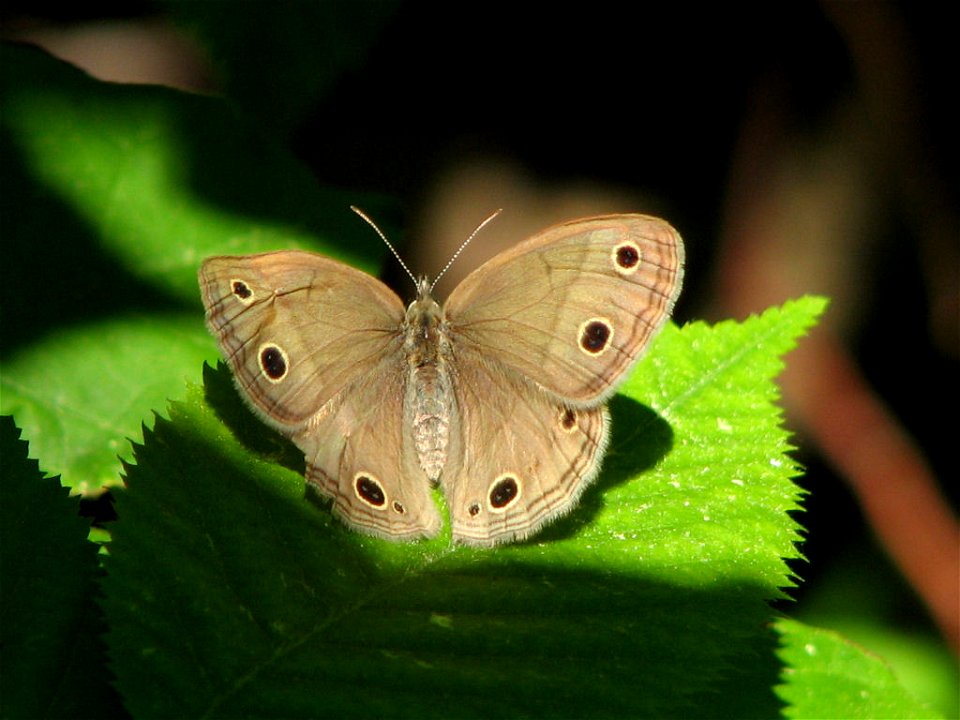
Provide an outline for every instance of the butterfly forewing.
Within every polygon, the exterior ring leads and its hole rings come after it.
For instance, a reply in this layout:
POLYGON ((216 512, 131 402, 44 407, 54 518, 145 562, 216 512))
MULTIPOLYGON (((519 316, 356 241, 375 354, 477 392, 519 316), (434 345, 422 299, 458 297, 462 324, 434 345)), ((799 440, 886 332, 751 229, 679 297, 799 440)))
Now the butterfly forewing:
POLYGON ((553 227, 500 254, 472 273, 453 291, 444 309, 456 343, 470 345, 477 353, 489 355, 562 398, 578 404, 590 404, 608 398, 668 318, 681 286, 683 267, 683 247, 677 232, 662 220, 640 215, 617 215, 580 220, 553 227))
POLYGON ((266 421, 282 430, 301 426, 329 400, 388 355, 396 353, 402 341, 398 329, 405 310, 399 298, 383 284, 362 272, 312 253, 289 251, 246 256, 223 256, 205 260, 199 274, 201 291, 207 311, 207 322, 247 399, 266 421))

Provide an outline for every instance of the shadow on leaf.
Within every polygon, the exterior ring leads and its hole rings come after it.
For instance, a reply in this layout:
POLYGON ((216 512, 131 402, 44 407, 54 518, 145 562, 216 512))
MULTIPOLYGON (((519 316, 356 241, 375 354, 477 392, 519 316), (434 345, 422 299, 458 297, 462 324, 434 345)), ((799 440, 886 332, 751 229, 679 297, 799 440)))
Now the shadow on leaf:
POLYGON ((245 403, 234 382, 232 373, 226 364, 221 360, 215 369, 205 364, 203 370, 205 399, 217 416, 239 441, 243 445, 255 454, 271 459, 281 465, 302 475, 305 471, 305 463, 303 453, 289 440, 259 420, 249 406, 245 403))
POLYGON ((175 413, 172 422, 161 418, 136 449, 136 464, 128 467, 128 490, 119 496, 120 516, 108 560, 104 606, 112 629, 108 639, 117 683, 133 716, 171 716, 509 717, 774 717, 782 709, 772 691, 780 672, 775 636, 762 629, 770 613, 762 601, 764 589, 745 582, 716 582, 701 588, 677 587, 645 575, 642 564, 629 572, 607 570, 601 561, 569 567, 562 554, 551 559, 532 552, 482 552, 427 543, 401 545, 372 540, 336 527, 333 518, 303 502, 293 483, 277 483, 264 463, 252 463, 196 431, 197 422, 175 413))
POLYGON ((649 470, 668 454, 673 444, 673 433, 668 423, 651 409, 628 397, 616 395, 609 404, 612 428, 610 442, 599 477, 584 493, 578 505, 565 517, 559 519, 525 542, 529 544, 564 539, 575 535, 583 528, 589 525, 603 509, 607 492, 649 470))

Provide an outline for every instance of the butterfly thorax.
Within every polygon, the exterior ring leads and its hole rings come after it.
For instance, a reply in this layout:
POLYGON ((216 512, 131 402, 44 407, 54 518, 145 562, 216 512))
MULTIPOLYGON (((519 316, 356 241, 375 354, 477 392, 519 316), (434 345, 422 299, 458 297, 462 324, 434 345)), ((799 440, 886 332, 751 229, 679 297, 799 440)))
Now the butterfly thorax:
POLYGON ((405 418, 409 418, 410 428, 421 468, 431 481, 437 480, 446 462, 453 393, 448 370, 449 344, 443 310, 431 296, 429 285, 425 279, 418 282, 418 298, 408 306, 403 326, 405 355, 408 363, 405 394, 405 418))

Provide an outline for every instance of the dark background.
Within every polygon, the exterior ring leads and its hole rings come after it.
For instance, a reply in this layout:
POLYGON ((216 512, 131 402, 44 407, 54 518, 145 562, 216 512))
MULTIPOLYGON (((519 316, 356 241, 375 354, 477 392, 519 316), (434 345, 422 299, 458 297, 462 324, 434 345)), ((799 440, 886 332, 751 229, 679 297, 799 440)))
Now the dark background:
MULTIPOLYGON (((957 506, 956 422, 958 337, 957 111, 953 107, 957 58, 949 21, 931 5, 909 3, 643 4, 597 1, 568 10, 547 3, 87 3, 67 10, 45 3, 5 3, 2 13, 4 36, 37 42, 78 64, 93 63, 106 76, 172 84, 226 96, 302 159, 321 184, 381 193, 396 200, 398 216, 387 223, 410 228, 427 226, 430 212, 456 216, 467 231, 503 200, 463 208, 438 200, 447 181, 465 167, 519 168, 527 183, 552 197, 561 188, 616 188, 615 196, 637 198, 638 207, 608 207, 664 215, 682 231, 689 247, 686 287, 675 314, 677 322, 743 316, 804 292, 822 292, 834 299, 824 326, 895 427, 911 439, 952 516, 957 506), (791 187, 822 189, 826 200, 807 200, 827 228, 855 215, 858 234, 828 233, 815 243, 799 225, 781 249, 765 234, 743 232, 770 195, 791 203, 791 187), (96 39, 77 52, 77 34, 106 27, 146 32, 105 52, 96 39), (132 58, 149 52, 162 58, 131 78, 132 58), (803 168, 813 180, 792 185, 785 168, 803 168), (828 192, 837 175, 852 192, 828 192), (803 273, 791 275, 790 258, 801 257, 803 273)), ((784 609, 825 625, 864 615, 907 634, 935 638, 939 631, 925 601, 905 575, 877 519, 864 513, 864 485, 848 484, 843 461, 822 445, 815 414, 805 407, 802 373, 785 398, 807 473, 798 481, 811 492, 800 522, 809 530, 802 550, 809 561, 794 568, 805 584, 790 592, 799 602, 784 609)), ((905 493, 900 512, 920 512, 905 493)))

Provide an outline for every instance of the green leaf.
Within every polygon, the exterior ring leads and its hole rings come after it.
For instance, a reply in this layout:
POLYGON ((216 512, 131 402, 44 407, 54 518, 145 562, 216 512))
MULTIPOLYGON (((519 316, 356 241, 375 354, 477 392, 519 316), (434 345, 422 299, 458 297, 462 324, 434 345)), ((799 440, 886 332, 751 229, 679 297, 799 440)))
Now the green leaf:
POLYGON ((614 436, 603 476, 575 512, 529 542, 484 551, 451 544, 448 535, 422 543, 397 544, 349 532, 306 495, 297 451, 250 419, 223 368, 207 373, 205 401, 195 389, 146 435, 127 471, 128 490, 119 494, 104 588, 112 666, 128 709, 137 717, 166 716, 591 716, 714 716, 719 708, 734 717, 775 715, 780 707, 771 689, 779 670, 766 603, 792 582, 783 557, 796 557, 797 526, 786 512, 797 509, 798 495, 773 383, 782 356, 822 311, 826 302, 815 298, 796 301, 745 322, 668 328, 612 405, 614 436))
MULTIPOLYGON (((375 197, 318 187, 306 168, 284 150, 262 137, 223 101, 155 86, 120 85, 95 81, 66 64, 26 48, 3 46, 0 57, 5 69, 0 94, 5 156, 5 185, 14 197, 5 199, 19 220, 16 229, 30 245, 32 255, 48 260, 35 244, 49 243, 56 252, 62 242, 48 214, 25 217, 25 210, 49 208, 51 194, 85 226, 98 252, 107 254, 126 272, 191 304, 199 298, 195 271, 206 255, 294 248, 322 248, 327 253, 366 268, 383 252, 375 235, 347 209, 351 203, 379 205, 375 197), (47 204, 39 208, 37 192, 47 204)), ((64 268, 70 288, 84 281, 83 267, 64 268)), ((49 277, 42 265, 35 277, 49 277)))
POLYGON ((831 631, 807 627, 799 622, 785 619, 778 622, 776 627, 783 645, 778 653, 786 667, 776 693, 789 705, 784 714, 791 718, 843 719, 864 718, 896 718, 913 719, 942 717, 938 713, 918 701, 905 690, 884 661, 831 631))
POLYGON ((846 639, 881 657, 892 669, 898 680, 913 696, 920 698, 946 717, 960 717, 960 670, 956 654, 942 638, 916 622, 903 623, 902 619, 911 614, 905 611, 901 588, 902 578, 874 542, 864 539, 832 554, 828 571, 821 569, 815 585, 805 589, 803 602, 793 616, 810 626, 836 631, 846 639))
POLYGON ((262 138, 223 101, 162 88, 101 83, 32 47, 0 45, 0 105, 0 211, 5 223, 0 238, 0 293, 3 373, 0 382, 0 412, 14 414, 45 469, 62 474, 65 484, 85 493, 119 481, 117 457, 126 447, 126 437, 138 437, 140 422, 182 391, 184 377, 194 377, 201 360, 215 357, 214 343, 204 332, 196 272, 203 256, 307 246, 370 269, 385 250, 376 235, 347 209, 350 203, 383 204, 370 196, 319 188, 307 170, 283 149, 262 138))
POLYGON ((128 450, 127 438, 138 436, 142 422, 150 417, 151 408, 164 407, 173 391, 182 392, 184 380, 194 374, 199 363, 216 355, 211 340, 198 321, 188 317, 166 317, 155 316, 117 320, 57 333, 4 363, 0 386, 0 411, 16 416, 46 469, 60 472, 74 492, 89 493, 120 482, 118 456, 128 450))
POLYGON ((108 685, 104 648, 98 633, 102 632, 100 612, 94 600, 97 548, 87 540, 89 525, 78 513, 78 500, 71 498, 56 478, 43 477, 34 460, 27 460, 27 444, 19 439, 20 432, 9 417, 0 416, 0 456, 3 460, 0 512, 0 641, 0 694, 3 718, 68 717, 89 717, 93 708, 97 713, 114 714, 119 711, 116 695, 108 685))

